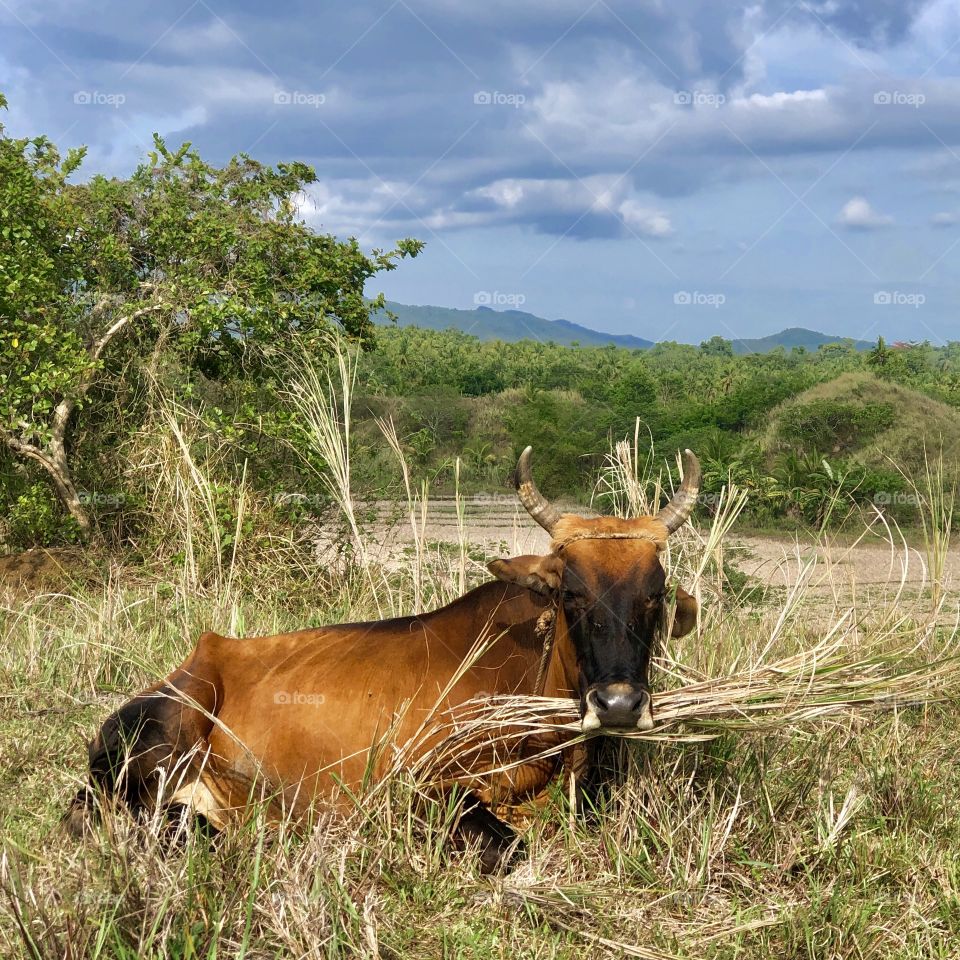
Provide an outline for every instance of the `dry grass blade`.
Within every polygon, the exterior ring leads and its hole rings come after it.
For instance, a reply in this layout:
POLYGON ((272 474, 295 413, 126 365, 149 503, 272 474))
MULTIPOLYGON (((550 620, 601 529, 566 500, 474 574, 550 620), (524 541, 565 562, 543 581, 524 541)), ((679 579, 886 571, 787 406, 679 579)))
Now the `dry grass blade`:
POLYGON ((323 368, 308 352, 287 359, 293 372, 287 398, 302 422, 307 439, 325 466, 318 475, 334 502, 339 506, 348 525, 358 557, 364 569, 369 571, 369 562, 364 539, 360 531, 352 489, 351 462, 352 401, 357 375, 357 356, 337 338, 328 340, 331 353, 330 364, 323 368))
POLYGON ((423 573, 425 562, 425 532, 427 519, 426 510, 426 490, 417 495, 412 488, 410 472, 403 450, 401 441, 392 418, 374 418, 389 447, 397 459, 401 473, 406 497, 407 513, 414 552, 411 568, 414 590, 413 604, 415 610, 422 610, 423 598, 423 573))

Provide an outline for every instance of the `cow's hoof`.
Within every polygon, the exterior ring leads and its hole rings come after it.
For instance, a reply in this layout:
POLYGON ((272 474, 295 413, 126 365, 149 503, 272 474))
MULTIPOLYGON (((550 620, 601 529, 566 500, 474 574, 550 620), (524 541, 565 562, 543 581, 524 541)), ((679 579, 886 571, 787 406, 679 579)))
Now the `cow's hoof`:
POLYGON ((486 875, 505 872, 513 868, 524 855, 525 847, 521 839, 514 830, 484 807, 476 805, 464 811, 460 818, 455 835, 455 845, 462 849, 466 846, 471 846, 478 850, 481 873, 486 875))
POLYGON ((88 786, 81 789, 70 802, 60 821, 61 828, 74 838, 81 839, 88 837, 94 833, 100 822, 100 811, 92 788, 88 786))

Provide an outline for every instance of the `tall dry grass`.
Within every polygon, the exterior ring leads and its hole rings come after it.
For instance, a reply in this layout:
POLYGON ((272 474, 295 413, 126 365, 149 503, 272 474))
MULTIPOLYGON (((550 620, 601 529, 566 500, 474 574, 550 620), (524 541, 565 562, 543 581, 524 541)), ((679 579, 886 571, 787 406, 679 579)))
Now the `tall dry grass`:
MULTIPOLYGON (((378 617, 403 615, 442 605, 463 593, 469 583, 474 582, 483 568, 468 559, 468 545, 464 527, 465 507, 457 482, 454 504, 460 532, 455 559, 438 544, 428 541, 427 528, 430 494, 427 482, 414 486, 404 444, 391 419, 376 420, 385 446, 394 455, 403 493, 401 541, 406 548, 401 569, 396 555, 390 553, 385 544, 396 541, 396 529, 385 536, 383 521, 371 524, 362 519, 365 505, 358 500, 352 484, 353 436, 352 425, 357 366, 357 352, 339 340, 331 339, 327 358, 304 354, 284 358, 291 386, 288 397, 302 424, 306 443, 316 458, 304 462, 316 471, 344 519, 350 534, 355 568, 363 585, 364 598, 357 598, 358 605, 374 608, 378 617)), ((455 466, 455 475, 459 478, 459 461, 455 466)))
POLYGON ((919 510, 925 556, 930 579, 931 594, 934 607, 938 605, 949 586, 946 578, 957 492, 955 472, 948 469, 941 444, 935 456, 924 450, 924 471, 919 480, 911 476, 906 476, 919 510))

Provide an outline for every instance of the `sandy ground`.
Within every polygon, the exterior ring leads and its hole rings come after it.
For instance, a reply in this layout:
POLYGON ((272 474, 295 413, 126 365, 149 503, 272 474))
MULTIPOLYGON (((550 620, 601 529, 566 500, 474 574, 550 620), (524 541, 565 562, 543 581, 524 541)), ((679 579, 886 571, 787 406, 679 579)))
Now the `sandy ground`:
MULTIPOLYGON (((795 582, 801 566, 812 558, 816 558, 816 569, 812 578, 813 584, 833 582, 851 585, 872 585, 904 581, 916 587, 929 580, 928 559, 922 546, 899 544, 895 547, 873 536, 855 544, 846 541, 815 547, 805 540, 791 541, 786 538, 735 535, 730 538, 728 549, 736 566, 745 573, 777 586, 787 586, 795 582)), ((943 580, 947 583, 956 583, 960 568, 960 550, 956 546, 948 552, 943 580)))
MULTIPOLYGON (((768 536, 737 533, 735 527, 724 544, 725 560, 747 574, 772 586, 787 587, 794 584, 806 564, 815 559, 815 569, 809 574, 811 586, 825 589, 837 586, 852 587, 906 582, 916 588, 929 580, 927 556, 915 536, 911 547, 900 543, 894 548, 878 536, 870 535, 853 544, 849 536, 819 545, 812 544, 809 534, 799 531, 793 539, 787 534, 768 536)), ((458 544, 463 540, 471 552, 505 556, 526 553, 544 553, 548 548, 549 536, 535 524, 511 496, 466 498, 461 519, 452 501, 432 500, 425 516, 417 513, 414 522, 419 534, 427 544, 458 544)), ((395 503, 379 502, 365 505, 368 517, 373 517, 370 527, 375 556, 381 560, 400 558, 413 542, 413 527, 406 510, 395 503)), ((960 582, 960 546, 955 545, 949 552, 943 579, 947 585, 960 582)))
MULTIPOLYGON (((360 509, 364 538, 373 559, 395 568, 407 562, 414 544, 414 528, 429 552, 458 550, 461 543, 473 559, 547 552, 550 537, 530 519, 513 496, 497 494, 467 497, 460 516, 453 500, 432 499, 425 515, 417 511, 412 521, 405 504, 385 501, 366 503, 360 509)), ((735 528, 724 543, 724 560, 747 575, 771 586, 788 587, 795 583, 807 563, 815 558, 815 567, 808 574, 811 588, 822 591, 899 583, 902 579, 915 590, 929 581, 927 558, 915 535, 913 546, 898 545, 895 549, 878 537, 870 536, 853 545, 849 538, 816 546, 807 534, 766 536, 737 532, 735 528)), ((0 585, 24 592, 54 588, 79 576, 94 581, 103 574, 80 549, 63 550, 38 550, 0 558, 0 585)), ((960 540, 949 552, 942 583, 948 587, 960 584, 960 540)), ((316 538, 318 562, 327 562, 336 525, 330 524, 316 538)))

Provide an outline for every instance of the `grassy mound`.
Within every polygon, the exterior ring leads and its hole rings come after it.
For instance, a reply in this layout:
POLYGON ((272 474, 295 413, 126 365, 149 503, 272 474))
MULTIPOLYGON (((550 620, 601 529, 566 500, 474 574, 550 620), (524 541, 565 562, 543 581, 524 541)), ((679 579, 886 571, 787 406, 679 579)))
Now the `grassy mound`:
POLYGON ((923 466, 925 450, 932 453, 943 447, 944 459, 955 464, 960 456, 960 411, 912 389, 880 379, 867 372, 850 372, 811 388, 783 403, 774 410, 759 439, 764 450, 770 456, 789 448, 807 454, 818 453, 827 457, 847 457, 867 467, 890 469, 894 464, 909 472, 923 466))

